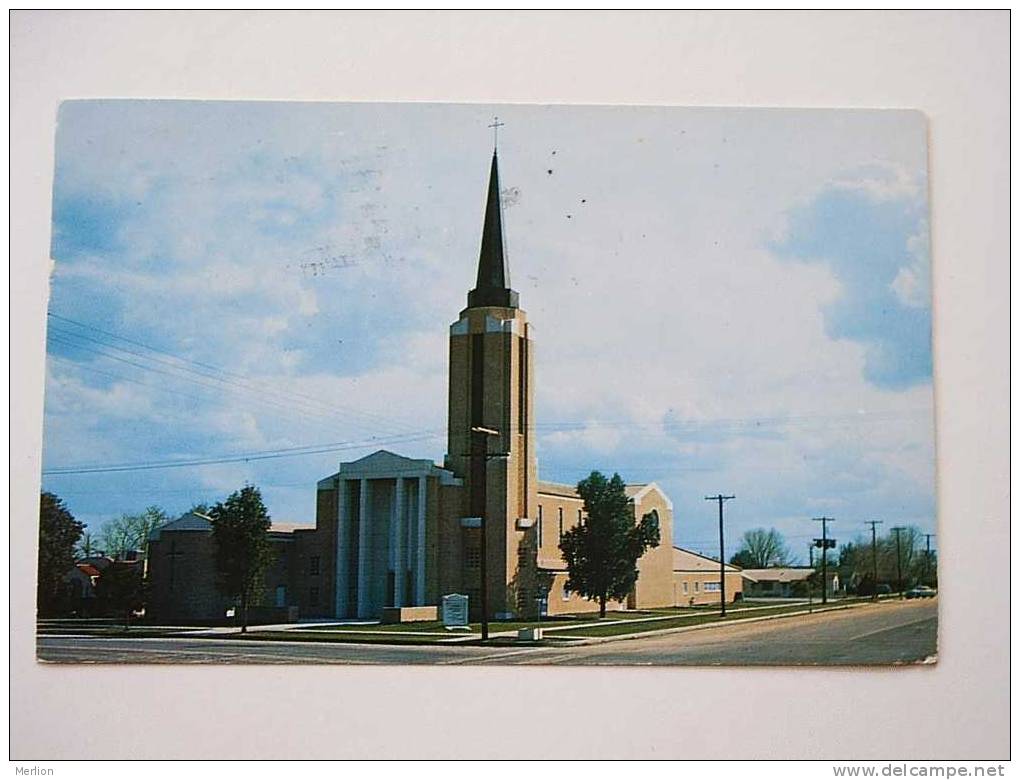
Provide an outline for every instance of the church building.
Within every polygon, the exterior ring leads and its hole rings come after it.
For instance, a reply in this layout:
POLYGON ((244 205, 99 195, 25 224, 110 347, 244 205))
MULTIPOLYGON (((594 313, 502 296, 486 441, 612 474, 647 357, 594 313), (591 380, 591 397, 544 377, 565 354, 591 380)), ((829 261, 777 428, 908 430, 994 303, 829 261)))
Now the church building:
MULTIPOLYGON (((435 607, 447 593, 467 594, 473 615, 479 614, 483 517, 490 617, 499 619, 591 610, 597 605, 565 590, 566 567, 558 548, 560 536, 583 518, 583 503, 573 487, 539 481, 534 435, 535 357, 531 328, 517 292, 511 288, 505 245, 497 154, 493 152, 476 280, 467 297, 467 304, 449 330, 448 440, 443 466, 381 450, 357 461, 341 463, 338 472, 319 481, 316 524, 320 565, 319 605, 301 604, 303 615, 375 618, 387 607, 435 607)), ((650 513, 659 519, 661 542, 640 559, 638 584, 626 603, 614 607, 673 606, 672 504, 660 489, 653 484, 627 487, 638 519, 650 513)))
MULTIPOLYGON (((583 519, 583 504, 574 487, 539 480, 534 435, 535 350, 531 327, 517 292, 511 288, 505 245, 497 154, 493 151, 476 279, 463 309, 449 328, 448 440, 443 465, 382 450, 355 461, 340 463, 337 471, 317 482, 316 528, 293 531, 289 544, 280 534, 279 546, 286 549, 286 564, 277 572, 270 603, 296 610, 302 618, 379 618, 386 612, 406 620, 433 616, 444 594, 467 594, 473 618, 479 616, 481 559, 485 555, 490 618, 523 618, 597 610, 597 605, 566 590, 567 570, 558 546, 561 535, 583 519)), ((622 602, 607 605, 615 609, 688 605, 690 599, 681 589, 686 567, 673 545, 673 516, 671 500, 653 483, 627 486, 636 520, 649 514, 659 522, 661 542, 638 560, 639 577, 632 593, 622 602)), ((169 551, 174 528, 156 534, 169 551)), ((149 567, 158 571, 165 556, 156 555, 149 567)), ((168 616, 175 611, 169 602, 162 612, 168 616)), ((197 525, 193 517, 184 526, 197 525)))

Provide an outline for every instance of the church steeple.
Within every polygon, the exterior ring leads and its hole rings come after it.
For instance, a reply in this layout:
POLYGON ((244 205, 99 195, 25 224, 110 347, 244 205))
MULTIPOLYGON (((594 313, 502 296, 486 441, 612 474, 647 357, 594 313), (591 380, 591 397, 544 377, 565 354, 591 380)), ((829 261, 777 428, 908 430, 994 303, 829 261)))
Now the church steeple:
POLYGON ((484 307, 488 306, 510 308, 518 308, 519 297, 517 292, 509 288, 509 270, 506 255, 503 231, 497 154, 494 148, 491 166, 476 285, 468 294, 468 308, 484 307))

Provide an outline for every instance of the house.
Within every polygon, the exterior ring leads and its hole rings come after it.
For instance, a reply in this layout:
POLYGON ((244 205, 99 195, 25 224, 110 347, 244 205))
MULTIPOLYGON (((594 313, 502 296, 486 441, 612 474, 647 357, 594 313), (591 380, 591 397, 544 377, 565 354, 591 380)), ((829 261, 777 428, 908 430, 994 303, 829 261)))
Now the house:
MULTIPOLYGON (((756 569, 743 569, 741 573, 744 580, 744 595, 749 598, 804 598, 808 596, 808 581, 817 570, 811 567, 773 567, 756 569)), ((840 593, 841 587, 839 575, 835 570, 830 569, 827 573, 827 596, 833 596, 840 593)), ((817 584, 822 572, 818 572, 818 576, 812 589, 818 593, 821 587, 817 584)))

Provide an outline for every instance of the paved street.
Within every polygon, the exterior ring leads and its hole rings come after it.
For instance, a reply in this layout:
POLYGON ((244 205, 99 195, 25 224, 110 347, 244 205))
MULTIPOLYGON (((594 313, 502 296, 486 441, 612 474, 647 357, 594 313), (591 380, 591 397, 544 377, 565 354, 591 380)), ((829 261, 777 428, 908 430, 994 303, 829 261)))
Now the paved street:
POLYGON ((568 647, 498 648, 451 646, 398 646, 375 644, 336 644, 297 642, 262 642, 228 639, 131 639, 59 636, 42 636, 37 640, 40 660, 67 663, 216 663, 279 664, 302 663, 349 664, 549 664, 572 665, 680 665, 889 664, 922 660, 936 653, 937 601, 922 601, 885 603, 823 614, 696 630, 592 645, 568 647))

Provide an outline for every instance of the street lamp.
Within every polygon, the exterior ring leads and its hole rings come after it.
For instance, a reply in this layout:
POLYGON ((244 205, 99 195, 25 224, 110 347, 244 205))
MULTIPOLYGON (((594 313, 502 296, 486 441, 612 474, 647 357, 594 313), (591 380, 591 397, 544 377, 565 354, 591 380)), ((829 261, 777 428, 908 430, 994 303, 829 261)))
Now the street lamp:
POLYGON ((473 441, 471 450, 472 464, 472 502, 480 520, 479 553, 481 615, 481 641, 488 641, 488 618, 489 610, 488 599, 486 531, 487 527, 486 517, 487 487, 487 438, 500 436, 497 430, 480 426, 472 426, 471 431, 473 441))

